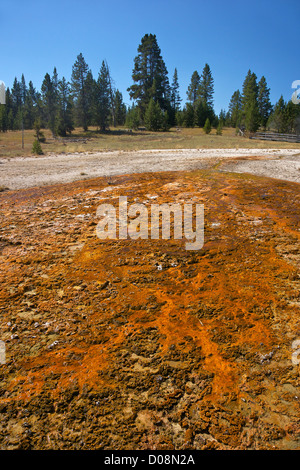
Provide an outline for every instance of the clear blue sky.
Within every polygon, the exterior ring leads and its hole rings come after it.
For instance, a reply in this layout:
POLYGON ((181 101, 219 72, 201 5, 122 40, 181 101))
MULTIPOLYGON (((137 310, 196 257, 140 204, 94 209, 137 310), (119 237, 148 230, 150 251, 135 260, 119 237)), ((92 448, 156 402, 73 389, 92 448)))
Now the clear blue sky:
POLYGON ((47 72, 51 74, 55 65, 60 78, 65 77, 70 81, 72 66, 81 51, 96 78, 103 59, 107 60, 116 87, 122 92, 124 101, 130 105, 127 89, 132 83, 131 76, 134 58, 137 54, 137 47, 145 33, 155 34, 168 70, 170 83, 176 66, 178 72, 181 98, 185 104, 187 88, 194 69, 200 74, 206 62, 210 65, 215 84, 214 104, 217 114, 221 108, 226 109, 233 92, 241 86, 248 70, 255 72, 259 80, 263 74, 271 90, 271 100, 274 104, 282 94, 285 100, 290 100, 292 92, 291 83, 300 79, 299 34, 300 0, 257 0, 241 1, 233 0, 212 2, 200 0, 132 0, 0 0, 0 28, 1 48, 0 79, 11 88, 15 75, 19 80, 23 72, 27 83, 31 80, 36 88, 40 89, 43 78, 47 72))

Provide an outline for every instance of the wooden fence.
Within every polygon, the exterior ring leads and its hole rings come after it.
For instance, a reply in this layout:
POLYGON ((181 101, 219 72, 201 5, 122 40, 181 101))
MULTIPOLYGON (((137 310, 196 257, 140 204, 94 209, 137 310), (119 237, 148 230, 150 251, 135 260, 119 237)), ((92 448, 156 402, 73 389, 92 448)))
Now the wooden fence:
POLYGON ((296 143, 300 143, 300 135, 291 134, 273 133, 257 133, 249 135, 250 139, 264 140, 275 141, 280 141, 296 143))

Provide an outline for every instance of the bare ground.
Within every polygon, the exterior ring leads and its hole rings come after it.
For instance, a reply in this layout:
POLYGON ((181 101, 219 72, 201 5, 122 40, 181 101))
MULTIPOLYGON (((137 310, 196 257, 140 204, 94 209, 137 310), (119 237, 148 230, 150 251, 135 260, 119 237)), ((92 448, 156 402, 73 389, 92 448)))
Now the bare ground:
POLYGON ((0 187, 6 187, 13 190, 59 183, 66 183, 94 177, 99 177, 148 172, 204 169, 214 167, 220 163, 220 170, 256 174, 300 183, 300 155, 299 150, 291 149, 182 149, 180 150, 165 150, 117 151, 90 153, 53 154, 37 157, 24 157, 0 160, 0 187))
POLYGON ((300 338, 299 318, 300 254, 299 183, 235 173, 221 173, 219 164, 213 169, 188 172, 163 171, 156 173, 115 176, 109 185, 107 177, 13 191, 5 191, 0 194, 0 333, 6 348, 6 363, 0 365, 0 450, 67 450, 127 450, 132 449, 165 450, 300 449, 300 366, 292 361, 292 354, 297 353, 292 344, 300 338), (99 240, 96 235, 98 203, 108 202, 116 205, 119 194, 128 194, 129 204, 138 200, 150 208, 153 197, 157 203, 192 201, 205 204, 205 243, 201 251, 186 251, 183 240, 99 240))
POLYGON ((165 450, 300 449, 300 443, 300 365, 292 361, 295 342, 300 336, 299 322, 300 242, 298 150, 204 150, 118 152, 55 155, 2 161, 0 165, 0 184, 12 190, 0 193, 0 332, 6 351, 6 363, 0 365, 0 450, 138 449, 165 450), (205 244, 201 250, 194 252, 185 251, 182 240, 99 240, 96 235, 98 204, 106 201, 116 204, 119 194, 128 194, 129 202, 141 201, 149 207, 153 197, 157 203, 193 201, 205 204, 205 244), (272 178, 242 175, 238 172, 265 175, 272 178))

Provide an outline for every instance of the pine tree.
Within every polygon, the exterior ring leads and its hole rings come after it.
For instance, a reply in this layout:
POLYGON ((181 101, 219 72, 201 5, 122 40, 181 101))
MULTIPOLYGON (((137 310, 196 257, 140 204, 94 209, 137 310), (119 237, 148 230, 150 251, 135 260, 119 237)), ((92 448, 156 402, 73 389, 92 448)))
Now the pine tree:
POLYGON ((145 125, 147 129, 148 130, 153 131, 157 131, 161 129, 161 128, 165 126, 165 121, 164 116, 158 102, 155 102, 154 99, 151 99, 147 107, 144 118, 145 125))
POLYGON ((187 99, 190 104, 194 107, 196 106, 196 102, 198 98, 199 87, 200 83, 200 77, 197 71, 194 71, 192 75, 190 84, 187 91, 187 99))
POLYGON ((170 108, 169 112, 170 116, 169 120, 171 125, 174 126, 176 123, 176 114, 180 109, 181 98, 180 97, 179 90, 178 73, 176 67, 174 71, 173 80, 171 85, 170 100, 170 108))
POLYGON ((51 130, 52 134, 55 135, 55 125, 57 109, 57 95, 55 89, 54 84, 49 74, 47 72, 41 86, 42 97, 46 122, 47 127, 51 130))
POLYGON ((35 137, 38 142, 45 142, 46 140, 44 135, 42 131, 41 133, 41 122, 39 118, 37 118, 34 123, 35 137))
POLYGON ((25 104, 26 97, 27 93, 26 81, 25 80, 24 74, 22 74, 21 79, 20 85, 21 103, 23 107, 25 104))
POLYGON ((183 110, 183 119, 185 127, 191 128, 194 127, 195 123, 195 111, 193 106, 191 103, 187 102, 184 109, 183 110))
POLYGON ((112 122, 114 127, 116 127, 116 118, 115 99, 115 91, 114 82, 111 76, 110 70, 108 64, 106 60, 105 63, 105 64, 107 72, 107 76, 109 92, 110 107, 111 109, 110 110, 112 117, 112 122))
POLYGON ((128 109, 126 116, 125 126, 129 128, 130 129, 138 129, 139 126, 141 121, 140 113, 140 109, 136 106, 132 105, 133 106, 128 109))
POLYGON ((242 120, 246 127, 249 132, 255 132, 259 128, 260 122, 260 117, 258 105, 258 90, 257 79, 256 75, 249 70, 243 84, 242 103, 242 120))
POLYGON ((249 101, 246 109, 245 116, 245 123, 246 129, 250 132, 256 132, 258 129, 260 125, 260 116, 258 108, 258 105, 256 100, 252 99, 253 100, 249 101))
POLYGON ((279 133, 284 133, 287 131, 286 112, 286 104, 282 95, 281 95, 277 103, 275 104, 273 112, 271 116, 270 117, 270 125, 279 133))
POLYGON ((223 125, 222 126, 222 121, 219 121, 216 132, 217 135, 222 135, 223 125))
POLYGON ((205 122, 204 128, 203 129, 206 134, 209 134, 211 131, 211 124, 209 119, 207 118, 205 122))
POLYGON ((24 125, 25 129, 32 129, 36 118, 36 92, 32 82, 30 80, 26 94, 24 108, 24 125))
POLYGON ((184 112, 183 110, 179 110, 178 112, 177 110, 175 117, 175 121, 176 125, 180 127, 184 126, 184 112))
POLYGON ((9 86, 6 90, 5 107, 5 109, 7 117, 7 129, 9 130, 13 130, 14 126, 13 108, 12 95, 10 91, 10 90, 9 86))
POLYGON ((208 117, 209 112, 207 106, 203 101, 204 100, 198 100, 196 103, 195 109, 194 112, 194 122, 196 126, 200 127, 204 127, 205 123, 205 122, 208 117))
POLYGON ((8 130, 8 118, 6 110, 6 105, 4 104, 0 104, 0 131, 5 132, 8 130))
POLYGON ((72 94, 74 99, 76 119, 79 126, 83 127, 86 132, 90 123, 91 115, 91 110, 90 103, 91 105, 92 81, 92 75, 86 62, 81 52, 77 57, 77 59, 72 67, 71 84, 72 94))
POLYGON ((109 71, 105 62, 103 60, 101 67, 96 85, 96 92, 95 96, 96 100, 95 107, 95 120, 101 131, 105 131, 108 125, 109 118, 110 114, 110 109, 111 101, 110 97, 111 95, 110 84, 109 71))
POLYGON ((242 101, 241 94, 239 90, 236 90, 233 94, 230 101, 229 106, 230 123, 231 127, 235 128, 240 126, 242 117, 242 101))
POLYGON ((58 81, 57 87, 58 99, 58 111, 56 117, 55 129, 57 134, 64 137, 68 134, 66 133, 71 133, 74 128, 73 123, 72 102, 71 100, 69 84, 63 76, 62 80, 58 81))
POLYGON ((286 104, 285 111, 285 123, 286 131, 289 133, 297 133, 297 119, 299 115, 299 105, 295 104, 291 101, 290 101, 286 104))
POLYGON ((22 104, 22 97, 21 86, 20 81, 19 83, 16 77, 15 77, 11 91, 12 105, 13 125, 13 129, 18 130, 16 129, 20 129, 20 123, 21 125, 20 119, 22 104))
POLYGON ((175 114, 180 108, 181 100, 179 92, 179 88, 178 75, 177 69, 176 67, 174 71, 173 80, 171 86, 171 106, 173 110, 174 108, 175 114))
POLYGON ((219 114, 217 126, 221 125, 222 128, 225 125, 226 121, 226 111, 223 109, 222 108, 219 114))
POLYGON ((214 86, 214 82, 210 68, 208 64, 205 64, 201 75, 200 80, 197 97, 199 100, 203 100, 203 101, 209 109, 213 110, 213 102, 214 86))
POLYGON ((118 90, 116 90, 113 97, 115 113, 115 125, 122 125, 125 123, 126 115, 126 106, 123 102, 123 98, 122 93, 118 90))
POLYGON ((132 73, 132 78, 134 83, 128 90, 131 99, 135 100, 141 111, 142 118, 143 117, 146 109, 151 99, 152 99, 159 104, 160 109, 164 110, 168 110, 170 103, 170 88, 167 69, 162 57, 160 49, 157 42, 156 36, 152 34, 147 34, 142 38, 141 43, 138 47, 138 54, 134 60, 134 67, 132 73))
POLYGON ((32 153, 38 155, 42 155, 43 153, 42 148, 40 142, 41 141, 35 140, 32 147, 32 153))
POLYGON ((260 117, 260 122, 264 129, 266 129, 266 126, 270 115, 272 110, 272 106, 270 100, 270 90, 267 86, 266 78, 263 75, 262 77, 258 84, 258 106, 260 117))

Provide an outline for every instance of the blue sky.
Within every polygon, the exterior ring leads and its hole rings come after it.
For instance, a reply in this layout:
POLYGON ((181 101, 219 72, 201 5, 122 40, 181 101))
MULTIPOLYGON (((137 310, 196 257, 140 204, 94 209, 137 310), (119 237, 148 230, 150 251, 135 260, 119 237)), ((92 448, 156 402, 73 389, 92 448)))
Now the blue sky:
POLYGON ((168 70, 171 83, 175 67, 178 73, 182 103, 186 103, 186 93, 193 71, 201 72, 206 62, 210 65, 215 85, 214 101, 216 113, 227 108, 233 92, 241 86, 249 68, 259 79, 264 75, 271 90, 271 100, 274 104, 282 94, 287 101, 291 98, 293 81, 300 79, 300 61, 298 51, 298 38, 300 6, 299 0, 210 1, 196 0, 111 0, 51 0, 0 0, 0 28, 1 48, 0 79, 11 88, 15 75, 19 80, 23 72, 27 83, 31 80, 36 88, 40 89, 43 78, 47 72, 51 74, 55 65, 60 78, 64 75, 68 81, 71 76, 72 66, 81 51, 96 78, 103 59, 107 61, 116 87, 122 92, 125 103, 130 104, 127 88, 132 84, 131 74, 140 39, 147 33, 155 34, 168 70))

